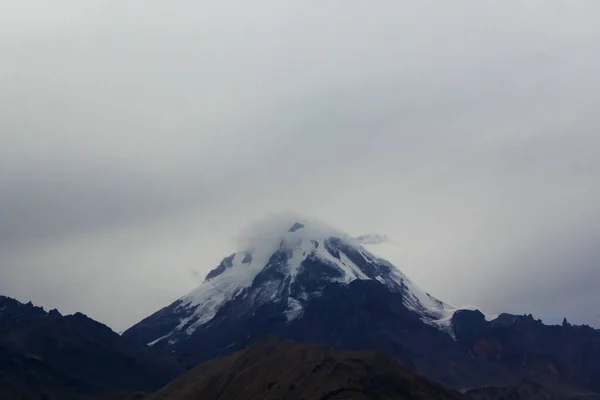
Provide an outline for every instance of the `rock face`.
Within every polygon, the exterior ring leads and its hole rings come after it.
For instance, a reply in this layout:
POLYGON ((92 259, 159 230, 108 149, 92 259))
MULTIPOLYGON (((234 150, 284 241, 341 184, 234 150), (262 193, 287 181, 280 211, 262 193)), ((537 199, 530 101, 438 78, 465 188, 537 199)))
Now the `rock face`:
POLYGON ((97 322, 80 313, 64 316, 56 311, 46 312, 41 308, 4 297, 0 299, 0 323, 4 333, 0 338, 0 398, 67 398, 83 395, 96 395, 140 390, 151 391, 166 383, 182 371, 179 365, 145 347, 123 338, 104 325, 97 322))
POLYGON ((239 352, 201 364, 151 396, 148 400, 191 400, 200 399, 223 400, 325 399, 388 399, 392 400, 411 399, 437 399, 441 400, 464 399, 461 395, 415 375, 394 361, 373 352, 349 352, 322 345, 306 345, 272 338, 255 344, 239 352))
POLYGON ((13 330, 37 323, 45 319, 49 315, 43 308, 34 306, 31 302, 26 304, 24 304, 10 297, 0 296, 0 336, 2 336, 13 330))
POLYGON ((287 220, 270 226, 268 230, 260 232, 247 248, 228 257, 210 273, 198 288, 129 329, 122 336, 174 355, 187 369, 215 357, 231 353, 272 334, 307 343, 325 343, 346 349, 372 349, 391 357, 419 373, 445 385, 465 390, 484 386, 505 387, 518 384, 523 379, 529 379, 562 393, 599 393, 600 332, 590 328, 569 326, 548 327, 530 318, 504 314, 496 318, 472 309, 452 306, 429 295, 390 263, 369 252, 358 240, 318 222, 303 220, 287 220))
POLYGON ((453 316, 452 323, 458 345, 478 359, 491 364, 502 365, 513 371, 518 371, 519 375, 531 381, 540 383, 547 388, 562 392, 579 392, 583 390, 592 393, 600 393, 600 332, 587 326, 572 326, 568 324, 548 326, 530 316, 519 316, 503 314, 493 321, 487 322, 481 314, 475 311, 461 310, 453 316))

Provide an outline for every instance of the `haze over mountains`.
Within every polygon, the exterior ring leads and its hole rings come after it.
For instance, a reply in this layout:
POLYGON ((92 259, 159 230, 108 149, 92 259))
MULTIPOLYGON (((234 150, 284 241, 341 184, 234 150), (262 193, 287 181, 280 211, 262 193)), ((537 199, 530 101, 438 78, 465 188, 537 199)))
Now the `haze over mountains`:
MULTIPOLYGON (((287 396, 292 384, 298 396, 314 392, 327 399, 362 394, 403 396, 418 386, 427 397, 440 383, 451 397, 548 399, 593 398, 597 394, 600 322, 600 84, 600 4, 597 0, 493 2, 366 0, 230 2, 64 1, 3 0, 0 15, 0 297, 0 396, 33 399, 144 397, 170 382, 192 396, 202 396, 216 388, 229 395, 222 380, 198 381, 198 369, 213 377, 228 366, 256 377, 251 395, 287 396), (283 355, 270 366, 290 365, 290 372, 246 369, 265 353, 264 339, 274 335, 283 355), (382 392, 373 392, 373 380, 415 382, 414 388, 385 385, 382 392), (310 379, 329 374, 321 388, 310 379), (372 362, 383 367, 385 374, 365 367, 372 362)), ((226 376, 245 387, 245 377, 226 376)))

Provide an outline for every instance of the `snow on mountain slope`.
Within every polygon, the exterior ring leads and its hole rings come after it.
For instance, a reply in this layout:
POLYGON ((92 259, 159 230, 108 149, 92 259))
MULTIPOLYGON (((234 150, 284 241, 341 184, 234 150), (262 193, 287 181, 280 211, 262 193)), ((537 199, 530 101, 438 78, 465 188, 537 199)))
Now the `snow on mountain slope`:
MULTIPOLYGON (((432 317, 431 319, 423 318, 425 322, 437 327, 447 332, 453 336, 452 330, 450 326, 452 317, 457 310, 479 310, 484 316, 486 321, 492 321, 500 315, 482 311, 479 307, 468 305, 457 306, 444 302, 442 307, 437 307, 435 303, 439 301, 414 285, 413 284, 411 292, 416 293, 421 292, 417 297, 419 302, 427 308, 432 317)), ((390 255, 396 253, 398 245, 386 235, 374 234, 360 236, 357 238, 367 250, 375 254, 381 258, 385 258, 390 255)))
POLYGON ((376 256, 362 246, 363 238, 354 238, 319 221, 286 217, 278 217, 249 229, 243 240, 244 250, 226 257, 219 266, 207 274, 205 281, 192 291, 174 303, 174 314, 180 316, 178 325, 165 335, 153 338, 149 345, 168 339, 173 344, 183 334, 191 335, 201 326, 210 322, 224 305, 234 299, 243 299, 247 304, 244 310, 252 310, 268 302, 279 302, 286 306, 284 314, 288 321, 301 317, 305 306, 312 299, 321 295, 323 288, 330 283, 348 284, 354 280, 377 280, 389 290, 403 293, 405 306, 417 313, 424 322, 449 331, 449 319, 458 308, 445 303, 433 297, 415 285, 400 271, 387 261, 376 256))

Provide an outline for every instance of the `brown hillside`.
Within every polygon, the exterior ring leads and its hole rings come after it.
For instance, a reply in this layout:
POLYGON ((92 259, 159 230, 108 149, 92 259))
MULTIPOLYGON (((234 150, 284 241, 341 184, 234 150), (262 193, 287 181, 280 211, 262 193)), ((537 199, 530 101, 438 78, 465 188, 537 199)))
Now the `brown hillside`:
POLYGON ((376 353, 363 351, 345 351, 322 345, 309 345, 271 338, 236 353, 201 364, 149 397, 150 400, 247 400, 304 399, 327 400, 352 399, 356 400, 371 399, 449 399, 465 399, 458 394, 414 374, 394 361, 376 353))

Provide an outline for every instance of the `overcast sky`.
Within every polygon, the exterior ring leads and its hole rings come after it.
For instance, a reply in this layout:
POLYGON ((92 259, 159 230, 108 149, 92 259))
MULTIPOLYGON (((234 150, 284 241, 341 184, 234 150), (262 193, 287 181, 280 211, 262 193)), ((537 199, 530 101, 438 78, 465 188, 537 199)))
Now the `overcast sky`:
POLYGON ((222 258, 236 250, 236 237, 242 228, 269 213, 288 210, 323 219, 353 235, 375 232, 391 237, 381 251, 420 286, 449 303, 477 305, 490 312, 530 313, 553 324, 565 316, 572 322, 600 326, 600 4, 596 0, 460 1, 366 1, 362 0, 229 2, 203 1, 53 1, 3 0, 0 12, 0 293, 68 313, 80 311, 120 331, 194 288, 222 258))

